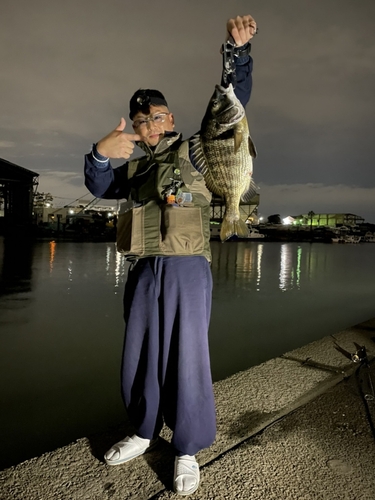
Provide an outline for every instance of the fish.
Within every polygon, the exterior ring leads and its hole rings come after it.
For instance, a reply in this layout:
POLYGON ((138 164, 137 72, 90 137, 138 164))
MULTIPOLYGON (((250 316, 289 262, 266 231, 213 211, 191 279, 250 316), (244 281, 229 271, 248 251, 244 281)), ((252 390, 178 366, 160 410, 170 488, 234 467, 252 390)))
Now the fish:
POLYGON ((241 237, 248 237, 249 231, 246 222, 240 218, 240 202, 249 202, 257 192, 257 187, 252 178, 253 168, 253 161, 257 154, 255 146, 250 136, 248 123, 244 107, 235 95, 232 83, 226 88, 217 84, 208 105, 201 123, 200 131, 191 138, 191 155, 195 169, 203 175, 207 188, 214 194, 224 198, 225 210, 221 226, 220 237, 222 243, 234 235, 241 237))

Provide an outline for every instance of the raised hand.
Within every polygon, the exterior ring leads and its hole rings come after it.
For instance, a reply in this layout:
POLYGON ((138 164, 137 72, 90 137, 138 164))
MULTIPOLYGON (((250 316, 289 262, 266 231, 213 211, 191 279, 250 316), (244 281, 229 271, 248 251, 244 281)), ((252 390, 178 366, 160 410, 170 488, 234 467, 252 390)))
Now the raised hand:
POLYGON ((131 134, 123 132, 127 123, 123 117, 122 117, 118 126, 111 132, 97 143, 96 148, 99 153, 104 156, 110 158, 121 158, 128 159, 134 151, 134 141, 138 141, 142 138, 137 134, 131 133, 131 134))
POLYGON ((251 40, 256 33, 257 29, 256 23, 254 19, 251 15, 247 15, 243 16, 238 16, 234 18, 229 19, 226 26, 227 30, 227 41, 231 36, 237 46, 241 46, 245 44, 251 40))

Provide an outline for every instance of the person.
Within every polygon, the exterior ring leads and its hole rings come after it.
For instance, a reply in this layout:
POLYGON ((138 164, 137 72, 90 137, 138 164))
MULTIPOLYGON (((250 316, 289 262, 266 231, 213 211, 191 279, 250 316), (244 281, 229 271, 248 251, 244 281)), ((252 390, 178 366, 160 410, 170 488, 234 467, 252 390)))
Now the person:
MULTIPOLYGON (((216 420, 208 342, 208 332, 211 309, 212 281, 210 266, 209 226, 211 194, 205 185, 203 177, 195 168, 190 153, 190 140, 183 141, 181 134, 175 132, 175 119, 163 94, 155 89, 140 89, 131 97, 129 117, 132 121, 134 133, 125 133, 126 123, 124 117, 114 130, 93 145, 92 151, 85 156, 85 185, 94 196, 106 199, 126 199, 117 221, 117 246, 131 262, 125 287, 124 302, 125 336, 121 371, 122 393, 127 413, 136 433, 110 447, 104 458, 108 465, 122 464, 150 450, 157 444, 158 436, 164 423, 173 431, 172 443, 175 453, 173 488, 179 495, 189 495, 198 489, 200 479, 199 466, 194 455, 214 442, 216 431, 216 420), (146 154, 114 169, 110 163, 111 158, 129 159, 133 152, 135 142, 146 154)), ((223 64, 222 82, 227 83, 235 77, 235 93, 245 107, 250 97, 252 78, 251 40, 256 32, 256 23, 251 15, 230 18, 226 23, 228 44, 233 48, 234 71, 226 71, 223 64)))

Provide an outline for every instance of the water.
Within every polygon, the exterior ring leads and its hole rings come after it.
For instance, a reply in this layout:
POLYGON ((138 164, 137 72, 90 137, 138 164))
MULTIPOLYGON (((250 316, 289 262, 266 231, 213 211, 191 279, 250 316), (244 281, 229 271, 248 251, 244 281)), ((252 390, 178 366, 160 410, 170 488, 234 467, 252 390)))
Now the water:
MULTIPOLYGON (((17 243, 0 239, 0 270, 1 274, 0 303, 0 364, 2 449, 0 467, 6 467, 96 432, 102 432, 125 419, 120 393, 119 374, 123 336, 122 298, 128 265, 116 251, 113 243, 40 242, 33 244, 25 242, 17 243)), ((242 242, 224 243, 212 242, 214 288, 210 340, 213 379, 218 380, 295 348, 375 316, 375 268, 374 264, 375 244, 331 245, 312 243, 242 242)))

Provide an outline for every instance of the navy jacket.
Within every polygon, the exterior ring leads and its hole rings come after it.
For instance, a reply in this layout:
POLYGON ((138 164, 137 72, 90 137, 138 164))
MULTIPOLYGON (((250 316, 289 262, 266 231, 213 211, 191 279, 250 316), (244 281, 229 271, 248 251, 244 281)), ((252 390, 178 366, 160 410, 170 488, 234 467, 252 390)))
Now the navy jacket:
MULTIPOLYGON (((106 199, 121 199, 126 198, 126 191, 125 187, 128 180, 128 162, 121 166, 113 169, 109 160, 99 154, 93 145, 94 156, 103 162, 96 161, 91 152, 85 156, 85 164, 84 171, 86 188, 96 197, 106 199)), ((245 108, 250 98, 252 86, 252 73, 253 61, 251 56, 245 56, 240 58, 236 58, 236 81, 235 94, 245 108)))

